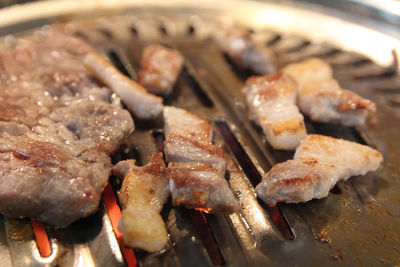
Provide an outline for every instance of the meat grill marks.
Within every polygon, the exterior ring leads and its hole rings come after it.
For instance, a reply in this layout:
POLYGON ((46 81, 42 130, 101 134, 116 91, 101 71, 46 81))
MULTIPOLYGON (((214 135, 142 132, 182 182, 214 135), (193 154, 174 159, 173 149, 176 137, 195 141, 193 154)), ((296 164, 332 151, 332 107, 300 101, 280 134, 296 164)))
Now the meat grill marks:
POLYGON ((296 148, 300 142, 306 135, 306 131, 302 115, 296 105, 296 95, 297 85, 290 75, 283 73, 278 73, 266 76, 252 77, 247 80, 245 85, 242 89, 242 92, 245 96, 247 104, 249 108, 249 118, 261 126, 266 137, 271 146, 276 149, 292 150, 296 148))
POLYGON ((263 75, 273 73, 276 71, 275 63, 276 59, 275 53, 269 48, 261 44, 256 43, 247 30, 237 27, 224 27, 215 33, 215 38, 221 49, 233 62, 244 69, 248 69, 256 74, 263 75))
POLYGON ((149 252, 154 252, 159 251, 164 248, 168 240, 168 236, 166 227, 160 213, 164 204, 167 200, 169 194, 168 183, 168 179, 165 165, 162 157, 162 153, 158 153, 149 158, 149 163, 142 167, 135 166, 135 160, 128 160, 119 162, 114 168, 114 174, 124 179, 119 195, 120 202, 123 209, 120 224, 121 231, 124 236, 124 243, 131 247, 143 249, 149 252))
POLYGON ((172 196, 173 205, 184 205, 189 208, 199 209, 208 212, 225 212, 229 213, 237 210, 239 206, 231 191, 227 182, 224 177, 226 169, 226 163, 222 149, 212 145, 212 129, 209 122, 191 113, 184 110, 172 107, 164 107, 164 120, 165 136, 164 149, 168 165, 168 173, 170 177, 170 189, 172 196))
POLYGON ((306 202, 314 198, 322 198, 328 196, 329 191, 340 180, 346 180, 355 175, 364 175, 370 171, 375 171, 380 165, 383 159, 381 153, 367 146, 344 140, 320 135, 313 134, 304 139, 297 149, 293 160, 289 160, 285 162, 277 164, 264 176, 262 181, 256 188, 257 195, 265 202, 270 205, 274 205, 278 202, 282 201, 290 203, 306 202))
POLYGON ((298 83, 298 104, 301 111, 315 121, 337 123, 347 126, 363 125, 368 114, 376 110, 375 104, 371 101, 363 98, 355 93, 341 88, 337 81, 333 77, 333 72, 330 66, 322 60, 317 58, 313 58, 297 63, 290 64, 283 69, 283 72, 290 74, 298 83))
POLYGON ((226 162, 225 162, 223 150, 211 144, 212 140, 212 128, 209 122, 198 116, 185 110, 173 107, 165 107, 163 111, 165 135, 165 152, 167 162, 201 162, 209 164, 217 170, 224 174, 226 170, 226 162))
POLYGON ((117 150, 122 140, 134 130, 133 120, 128 112, 107 102, 110 97, 110 90, 99 83, 83 65, 82 57, 93 50, 89 45, 75 38, 59 34, 55 34, 42 41, 11 49, 0 50, 1 73, 0 84, 0 140, 2 144, 0 164, 2 174, 0 200, 0 213, 19 218, 28 217, 42 221, 59 228, 65 227, 76 220, 94 213, 98 208, 101 192, 109 177, 111 165, 109 154, 117 150))
POLYGON ((138 74, 139 83, 151 93, 162 95, 167 95, 172 92, 174 83, 175 83, 183 64, 184 60, 181 54, 176 50, 167 48, 160 45, 150 45, 146 47, 145 46, 141 60, 141 70, 138 74))

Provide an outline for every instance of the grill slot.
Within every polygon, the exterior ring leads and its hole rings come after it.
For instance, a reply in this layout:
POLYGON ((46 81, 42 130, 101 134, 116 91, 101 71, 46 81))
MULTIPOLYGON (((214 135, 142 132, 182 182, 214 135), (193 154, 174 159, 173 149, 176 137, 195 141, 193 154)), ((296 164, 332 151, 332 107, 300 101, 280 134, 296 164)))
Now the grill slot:
MULTIPOLYGON (((149 43, 158 43, 178 49, 185 56, 185 65, 174 88, 174 93, 165 99, 166 104, 181 107, 214 121, 216 131, 216 142, 225 148, 228 160, 228 178, 233 192, 243 205, 241 211, 228 216, 207 214, 171 206, 171 200, 167 203, 162 212, 170 237, 168 248, 158 253, 150 254, 138 250, 134 251, 139 266, 186 266, 195 264, 199 266, 241 266, 318 265, 336 266, 338 261, 345 265, 358 265, 382 262, 397 264, 399 253, 396 249, 400 231, 397 216, 400 210, 389 203, 395 198, 396 188, 400 184, 393 177, 399 171, 393 151, 399 151, 399 144, 386 141, 387 137, 396 140, 398 131, 396 115, 381 107, 386 103, 397 105, 396 99, 388 100, 386 95, 397 93, 400 89, 398 76, 393 67, 383 67, 358 54, 348 52, 324 43, 318 43, 296 36, 255 28, 249 31, 254 37, 277 51, 280 66, 305 58, 315 56, 323 57, 333 65, 337 78, 344 86, 378 102, 378 113, 374 119, 395 128, 387 133, 382 127, 376 128, 370 123, 362 127, 349 128, 306 121, 308 132, 325 134, 377 147, 385 153, 385 160, 389 162, 383 171, 361 177, 353 177, 349 182, 341 182, 334 188, 328 198, 295 205, 281 204, 273 208, 266 206, 255 198, 254 188, 272 165, 292 157, 293 153, 273 150, 267 143, 261 129, 248 121, 247 110, 240 91, 244 81, 251 73, 239 68, 225 56, 207 34, 210 28, 216 25, 215 21, 202 21, 200 17, 183 16, 173 18, 135 17, 125 21, 126 28, 101 27, 101 23, 84 24, 85 29, 80 29, 77 20, 74 34, 89 41, 115 65, 124 74, 136 80, 142 48, 149 43), (122 40, 120 31, 126 31, 128 35, 122 40), (383 247, 382 240, 389 244, 383 247)), ((64 266, 76 264, 79 259, 85 264, 103 266, 125 266, 127 262, 112 225, 112 221, 103 203, 100 211, 87 219, 80 220, 67 229, 59 231, 46 226, 52 250, 50 257, 41 257, 33 235, 31 224, 28 220, 16 220, 4 217, 0 222, 4 226, 3 243, 9 245, 4 250, 0 245, 1 265, 21 265, 32 264, 40 266, 50 263, 64 266), (27 258, 18 256, 28 254, 27 258)), ((134 157, 140 166, 146 164, 146 158, 155 152, 163 150, 162 120, 150 123, 135 119, 136 130, 113 158, 113 162, 134 157)), ((116 195, 121 183, 113 176, 110 182, 116 195)))
POLYGON ((107 51, 107 55, 111 62, 120 72, 134 80, 137 81, 137 74, 130 63, 129 62, 127 58, 122 55, 121 56, 121 52, 116 52, 116 50, 114 49, 109 49, 111 50, 107 51))
POLYGON ((187 211, 196 230, 200 235, 203 243, 205 246, 213 264, 219 266, 225 265, 225 261, 222 255, 217 242, 216 241, 208 224, 208 221, 205 214, 203 212, 199 212, 191 210, 187 211))
MULTIPOLYGON (((250 159, 237 140, 233 135, 226 123, 219 121, 215 125, 223 137, 227 145, 235 157, 243 171, 249 179, 254 187, 261 181, 262 177, 254 166, 250 159)), ((279 207, 270 207, 264 204, 260 200, 260 205, 264 207, 279 230, 282 235, 285 239, 290 240, 294 238, 294 234, 290 228, 289 224, 283 214, 279 207)))
POLYGON ((48 257, 52 254, 51 245, 49 241, 45 227, 41 222, 32 221, 32 226, 35 237, 36 242, 38 247, 39 253, 41 257, 48 257))
POLYGON ((211 108, 215 105, 205 92, 204 90, 196 79, 193 75, 193 70, 189 72, 190 67, 186 66, 183 69, 181 74, 183 79, 187 81, 187 83, 201 103, 206 107, 211 108))

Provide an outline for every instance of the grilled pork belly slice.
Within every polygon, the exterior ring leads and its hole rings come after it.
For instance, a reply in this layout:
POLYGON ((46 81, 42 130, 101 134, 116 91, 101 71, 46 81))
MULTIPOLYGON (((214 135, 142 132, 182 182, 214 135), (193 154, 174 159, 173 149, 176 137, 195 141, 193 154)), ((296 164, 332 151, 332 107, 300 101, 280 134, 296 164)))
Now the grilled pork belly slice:
POLYGON ((208 121, 196 115, 185 110, 173 107, 165 107, 163 114, 164 118, 165 138, 164 146, 167 162, 201 162, 209 164, 222 173, 225 173, 226 169, 226 162, 224 158, 224 154, 222 149, 211 144, 212 136, 212 127, 208 121))
POLYGON ((238 204, 231 191, 227 182, 224 177, 226 166, 223 150, 213 145, 212 144, 212 127, 208 121, 196 115, 182 109, 171 107, 164 107, 164 120, 165 136, 164 149, 168 163, 168 172, 170 179, 170 189, 174 205, 184 205, 190 208, 201 209, 208 212, 232 212, 238 209, 238 204))
POLYGON ((76 38, 55 33, 42 41, 22 45, 15 48, 0 49, 0 170, 1 174, 0 185, 0 212, 8 216, 19 218, 28 217, 47 223, 58 228, 63 228, 79 218, 88 216, 97 210, 103 189, 110 174, 111 164, 109 154, 115 152, 125 137, 134 130, 134 123, 129 112, 109 103, 111 93, 110 89, 101 84, 83 64, 82 59, 86 54, 94 51, 88 44, 76 38))
POLYGON ((278 73, 265 76, 250 77, 243 88, 242 91, 246 98, 246 101, 249 108, 249 115, 251 119, 261 126, 266 137, 271 146, 276 149, 292 150, 296 148, 302 139, 306 137, 306 132, 303 117, 295 103, 296 101, 296 83, 288 74, 282 73, 278 73))
POLYGON ((119 96, 130 111, 131 111, 139 118, 148 120, 157 118, 163 109, 162 98, 149 93, 139 84, 135 82, 121 73, 112 65, 96 53, 87 53, 83 59, 86 66, 103 82, 111 88, 119 96))
POLYGON ((371 101, 363 98, 355 93, 341 88, 337 81, 333 77, 333 72, 329 64, 318 58, 313 58, 297 63, 290 64, 283 69, 283 72, 287 73, 294 77, 298 84, 298 104, 301 111, 315 121, 322 122, 329 122, 338 123, 347 126, 363 125, 368 114, 376 110, 375 104, 371 101))
POLYGON ((294 159, 281 163, 277 164, 263 177, 262 181, 256 188, 257 195, 266 203, 270 205, 274 205, 278 202, 282 201, 290 203, 306 202, 314 198, 324 198, 339 180, 346 180, 352 176, 359 175, 364 175, 370 171, 375 171, 380 165, 383 159, 381 153, 367 146, 352 142, 325 136, 313 134, 306 137, 301 143, 295 152, 294 159))
POLYGON ((176 162, 168 163, 168 168, 167 170, 170 177, 170 189, 173 199, 173 205, 177 206, 184 205, 188 208, 197 209, 206 212, 220 212, 231 213, 239 209, 238 203, 231 191, 228 183, 220 172, 206 163, 192 162, 188 163, 176 162))
POLYGON ((160 213, 164 204, 167 200, 169 194, 168 183, 168 179, 164 162, 162 157, 162 153, 158 153, 150 157, 147 165, 140 167, 135 165, 135 160, 128 160, 119 162, 114 168, 114 174, 124 179, 119 195, 120 202, 122 206, 122 216, 120 220, 120 227, 123 234, 124 242, 128 246, 145 250, 149 252, 155 252, 164 248, 168 240, 168 236, 166 227, 160 213))
POLYGON ((182 67, 184 60, 181 54, 176 50, 159 45, 150 45, 145 47, 141 61, 141 70, 138 74, 138 82, 151 93, 161 95, 167 95, 171 93, 178 76, 182 67))
POLYGON ((248 69, 257 74, 263 75, 272 73, 276 71, 275 63, 276 59, 275 53, 269 48, 262 44, 259 44, 254 41, 248 31, 244 29, 236 27, 231 27, 227 28, 225 27, 216 33, 216 39, 223 52, 226 53, 233 62, 244 69, 248 69))

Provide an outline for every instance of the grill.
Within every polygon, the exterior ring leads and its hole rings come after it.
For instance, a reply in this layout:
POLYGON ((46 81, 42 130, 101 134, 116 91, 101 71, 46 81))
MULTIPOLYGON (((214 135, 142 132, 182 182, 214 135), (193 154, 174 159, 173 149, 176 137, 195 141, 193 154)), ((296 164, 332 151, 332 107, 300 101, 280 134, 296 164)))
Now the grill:
MULTIPOLYGON (((167 5, 163 2, 147 1, 139 4, 122 1, 115 3, 82 1, 78 3, 66 1, 54 1, 14 7, 1 11, 0 34, 4 36, 2 44, 11 46, 30 38, 40 38, 49 32, 51 23, 67 32, 87 40, 127 76, 136 79, 142 49, 146 44, 159 43, 178 49, 185 56, 185 65, 174 88, 174 93, 165 100, 165 104, 187 109, 212 121, 216 130, 215 142, 223 147, 228 157, 228 176, 232 190, 241 203, 241 211, 228 216, 207 214, 167 204, 161 212, 169 232, 169 244, 165 250, 152 254, 127 249, 122 246, 120 234, 115 231, 119 209, 114 199, 121 182, 112 176, 104 195, 99 212, 60 231, 28 220, 17 220, 2 216, 0 220, 0 266, 162 266, 297 266, 378 265, 392 266, 400 264, 400 175, 399 161, 400 144, 397 139, 400 132, 400 81, 398 61, 400 43, 390 25, 383 25, 382 21, 369 20, 368 28, 355 23, 366 19, 353 14, 351 18, 338 11, 307 4, 276 5, 271 3, 247 2, 205 2, 200 6, 191 2, 173 1, 167 5), (245 103, 240 91, 244 81, 251 73, 235 66, 218 48, 211 38, 212 31, 219 24, 233 22, 246 27, 256 40, 270 46, 277 52, 280 66, 311 56, 321 57, 333 65, 336 77, 344 88, 348 88, 377 103, 378 111, 364 126, 352 128, 306 121, 307 132, 324 134, 369 145, 384 153, 385 163, 377 172, 338 183, 327 198, 300 204, 280 204, 272 209, 255 199, 254 188, 273 164, 292 158, 293 152, 274 151, 267 143, 260 129, 248 120, 245 103)), ((147 122, 136 120, 136 129, 112 160, 135 158, 139 164, 146 164, 146 158, 162 148, 163 141, 162 122, 147 122)))

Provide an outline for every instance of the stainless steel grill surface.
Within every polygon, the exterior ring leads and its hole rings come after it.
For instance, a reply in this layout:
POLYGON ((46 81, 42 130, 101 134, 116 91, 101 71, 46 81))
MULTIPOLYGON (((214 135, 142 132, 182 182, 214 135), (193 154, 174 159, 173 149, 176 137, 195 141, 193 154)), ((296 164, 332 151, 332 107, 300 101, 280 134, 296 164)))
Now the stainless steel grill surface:
MULTIPOLYGON (((169 5, 155 1, 139 4, 122 1, 114 6, 101 1, 94 5, 82 0, 80 5, 62 1, 32 3, 29 9, 22 6, 0 11, 1 46, 12 46, 33 38, 39 39, 55 28, 80 37, 92 44, 119 69, 126 75, 136 81, 142 49, 146 44, 157 43, 178 49, 185 59, 185 65, 175 85, 173 93, 165 99, 165 104, 187 109, 212 121, 216 131, 216 143, 221 145, 228 156, 228 176, 231 188, 241 204, 241 211, 228 216, 207 214, 181 207, 173 208, 170 200, 162 212, 169 234, 169 246, 159 253, 149 254, 142 251, 135 251, 139 266, 373 266, 378 265, 391 266, 400 265, 400 145, 398 138, 400 131, 400 80, 397 50, 390 50, 400 44, 400 33, 390 32, 392 28, 370 23, 371 28, 362 26, 338 13, 326 14, 330 9, 317 9, 313 6, 294 6, 252 2, 228 2, 216 3, 205 1, 201 6, 190 2, 174 1, 169 5), (244 100, 240 90, 250 73, 237 67, 220 50, 211 37, 214 29, 222 23, 232 23, 247 27, 256 40, 274 49, 278 53, 279 68, 290 62, 314 56, 322 57, 333 66, 335 76, 342 86, 376 102, 378 111, 363 126, 351 128, 305 120, 308 132, 328 135, 369 145, 382 152, 385 160, 383 166, 376 172, 338 183, 327 198, 300 204, 280 204, 272 209, 255 199, 254 188, 273 164, 290 159, 293 153, 274 150, 269 146, 260 128, 249 121, 244 100), (287 26, 297 18, 298 25, 287 26), (307 23, 316 27, 308 28, 307 23), (373 43, 376 50, 370 48, 373 43)), ((121 251, 105 205, 101 204, 100 210, 93 216, 78 221, 66 229, 58 230, 45 226, 51 245, 51 254, 47 258, 40 255, 30 221, 0 217, 0 266, 123 266, 127 264, 121 251)), ((151 154, 163 149, 162 121, 146 122, 135 119, 136 129, 113 159, 115 163, 122 159, 135 158, 141 166, 151 154)), ((115 193, 122 183, 112 176, 110 182, 115 193)))

